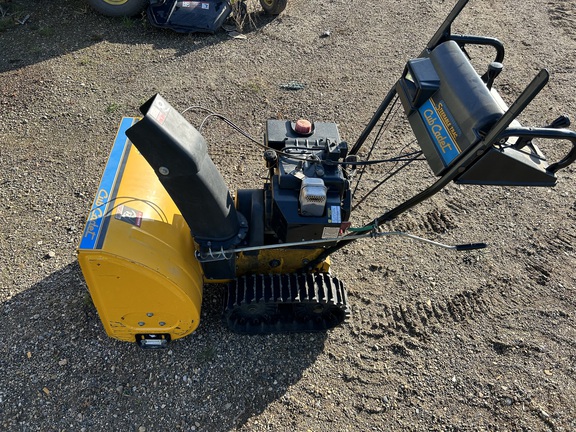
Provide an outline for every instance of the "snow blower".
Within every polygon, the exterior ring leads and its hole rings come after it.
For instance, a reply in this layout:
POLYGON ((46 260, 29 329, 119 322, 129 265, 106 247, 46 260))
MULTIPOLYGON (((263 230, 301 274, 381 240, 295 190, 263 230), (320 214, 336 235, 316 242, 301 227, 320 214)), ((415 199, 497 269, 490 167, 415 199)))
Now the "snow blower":
POLYGON ((569 121, 564 115, 545 127, 524 127, 516 119, 545 85, 550 75, 542 69, 509 108, 496 91, 495 81, 502 68, 504 49, 500 41, 490 37, 452 34, 450 25, 469 1, 460 0, 418 57, 408 61, 396 84, 392 87, 357 141, 350 146, 342 138, 336 124, 301 120, 267 120, 263 142, 263 166, 268 176, 261 188, 236 190, 232 195, 208 153, 204 138, 163 96, 155 95, 141 107, 142 118, 123 118, 77 250, 79 262, 98 313, 109 337, 137 343, 144 348, 160 348, 193 332, 199 326, 203 288, 215 284, 226 284, 223 320, 232 331, 250 334, 325 331, 341 324, 350 316, 350 306, 344 284, 331 272, 329 256, 354 241, 390 235, 400 235, 461 251, 486 247, 484 243, 445 245, 404 232, 382 230, 384 225, 435 194, 451 182, 476 185, 555 186, 558 172, 576 160, 576 133, 568 129, 569 121), (387 171, 382 184, 419 160, 434 179, 429 186, 366 223, 358 225, 351 216, 358 200, 354 191, 365 169, 377 170, 381 163, 392 162, 395 168, 387 171), (415 149, 381 161, 369 157, 373 150, 360 152, 378 124, 384 125, 398 112, 416 139, 415 149), (471 64, 465 48, 478 45, 494 51, 494 61, 480 74, 471 64), (550 164, 536 142, 565 141, 570 147, 565 157, 550 164))

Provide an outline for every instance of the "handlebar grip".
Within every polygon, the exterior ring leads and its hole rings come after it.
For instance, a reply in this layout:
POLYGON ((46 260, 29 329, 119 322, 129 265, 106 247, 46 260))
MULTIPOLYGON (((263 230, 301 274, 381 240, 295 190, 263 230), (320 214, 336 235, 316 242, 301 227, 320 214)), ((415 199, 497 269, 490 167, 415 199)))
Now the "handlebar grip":
POLYGON ((547 170, 555 174, 557 171, 566 167, 573 163, 576 159, 576 140, 571 140, 572 144, 572 148, 568 154, 561 160, 548 166, 547 170))
POLYGON ((482 249, 487 247, 487 243, 471 243, 467 244, 457 245, 455 247, 457 251, 464 251, 482 249))

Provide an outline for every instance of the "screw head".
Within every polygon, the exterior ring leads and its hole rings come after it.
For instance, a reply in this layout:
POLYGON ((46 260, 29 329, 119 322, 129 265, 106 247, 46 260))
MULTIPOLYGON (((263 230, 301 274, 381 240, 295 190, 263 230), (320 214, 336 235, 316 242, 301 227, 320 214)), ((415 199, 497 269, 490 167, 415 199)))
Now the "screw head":
POLYGON ((169 173, 170 172, 168 168, 163 166, 160 166, 158 170, 161 175, 167 176, 169 173))

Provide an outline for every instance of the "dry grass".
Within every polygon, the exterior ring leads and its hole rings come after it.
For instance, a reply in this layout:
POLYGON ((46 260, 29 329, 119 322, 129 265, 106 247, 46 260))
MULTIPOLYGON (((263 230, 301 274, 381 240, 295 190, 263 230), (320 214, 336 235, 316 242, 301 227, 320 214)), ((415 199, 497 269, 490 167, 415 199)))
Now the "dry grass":
POLYGON ((8 29, 16 26, 25 24, 29 17, 29 14, 26 10, 26 4, 19 2, 14 2, 11 0, 0 0, 0 32, 6 31, 8 29))
POLYGON ((244 1, 234 1, 232 4, 232 13, 231 17, 235 24, 238 31, 241 32, 245 30, 252 30, 257 28, 256 17, 261 11, 262 9, 258 0, 246 0, 244 1))

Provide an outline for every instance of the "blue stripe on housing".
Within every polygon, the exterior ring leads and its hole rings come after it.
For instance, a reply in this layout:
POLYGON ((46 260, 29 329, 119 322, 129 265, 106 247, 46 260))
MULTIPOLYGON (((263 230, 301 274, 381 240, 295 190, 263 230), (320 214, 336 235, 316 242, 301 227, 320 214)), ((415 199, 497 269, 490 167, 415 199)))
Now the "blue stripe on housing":
POLYGON ((446 167, 460 154, 460 150, 449 134, 440 118, 434 105, 431 99, 428 99, 418 110, 436 148, 446 167))
POLYGON ((79 249, 90 249, 101 248, 106 231, 105 220, 109 216, 108 211, 114 199, 113 195, 117 189, 117 183, 123 170, 123 163, 126 153, 130 147, 130 143, 125 133, 128 128, 134 123, 135 119, 131 117, 125 117, 122 121, 117 133, 116 138, 107 163, 95 198, 84 230, 79 249))

